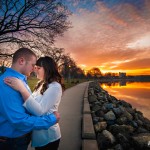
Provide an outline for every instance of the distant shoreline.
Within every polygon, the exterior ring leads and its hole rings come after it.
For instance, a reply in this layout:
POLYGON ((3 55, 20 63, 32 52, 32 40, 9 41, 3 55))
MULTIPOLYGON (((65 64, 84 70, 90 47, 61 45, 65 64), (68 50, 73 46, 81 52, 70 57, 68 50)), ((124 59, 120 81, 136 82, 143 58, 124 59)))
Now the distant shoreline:
POLYGON ((118 82, 122 81, 131 82, 129 81, 134 82, 150 82, 150 76, 148 75, 146 76, 128 76, 120 78, 119 76, 107 77, 100 77, 99 82, 118 82))

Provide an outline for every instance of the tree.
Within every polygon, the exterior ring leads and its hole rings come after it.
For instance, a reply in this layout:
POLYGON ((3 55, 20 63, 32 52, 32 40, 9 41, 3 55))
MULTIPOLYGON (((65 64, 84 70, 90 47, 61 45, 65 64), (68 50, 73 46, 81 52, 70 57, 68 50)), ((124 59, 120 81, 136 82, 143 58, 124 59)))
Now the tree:
MULTIPOLYGON (((62 0, 0 0, 0 44, 5 43, 9 43, 16 44, 20 46, 24 46, 29 47, 36 49, 42 46, 43 45, 48 45, 54 42, 55 37, 59 35, 62 35, 70 26, 70 22, 66 20, 70 14, 70 13, 67 8, 61 1, 62 0)), ((1 49, 0 53, 2 53, 1 49)))
POLYGON ((102 76, 102 74, 99 68, 95 67, 94 67, 87 72, 88 77, 92 77, 97 78, 102 76))
POLYGON ((47 47, 46 49, 46 46, 42 53, 43 56, 43 54, 51 57, 52 57, 58 65, 59 66, 60 66, 64 64, 64 60, 67 59, 66 63, 69 63, 70 57, 68 54, 65 54, 65 49, 63 48, 51 47, 47 47), (69 58, 66 58, 67 57, 69 58))
POLYGON ((61 72, 61 74, 64 76, 62 77, 68 78, 70 76, 75 63, 73 59, 68 55, 64 55, 63 60, 61 64, 60 66, 59 64, 59 68, 61 72))
POLYGON ((77 78, 85 78, 85 76, 84 72, 81 68, 77 67, 76 67, 73 73, 74 77, 77 78))

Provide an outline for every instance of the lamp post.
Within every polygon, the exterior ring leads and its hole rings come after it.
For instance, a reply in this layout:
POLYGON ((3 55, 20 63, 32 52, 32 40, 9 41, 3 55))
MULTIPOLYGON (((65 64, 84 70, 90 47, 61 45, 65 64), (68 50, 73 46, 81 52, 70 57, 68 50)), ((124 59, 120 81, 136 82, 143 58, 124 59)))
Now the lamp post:
POLYGON ((71 78, 70 70, 71 66, 69 64, 69 67, 68 78, 69 83, 71 78))

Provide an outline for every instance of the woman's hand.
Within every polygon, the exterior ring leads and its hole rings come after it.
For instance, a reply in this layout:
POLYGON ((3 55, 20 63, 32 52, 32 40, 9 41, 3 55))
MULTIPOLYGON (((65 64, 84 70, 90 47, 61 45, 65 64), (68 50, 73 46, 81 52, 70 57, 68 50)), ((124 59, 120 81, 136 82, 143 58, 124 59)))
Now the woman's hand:
POLYGON ((20 79, 13 77, 8 77, 4 79, 4 82, 11 87, 16 90, 20 92, 23 91, 25 90, 23 89, 27 89, 26 88, 24 84, 20 79))
POLYGON ((25 102, 28 98, 29 98, 30 94, 29 92, 22 81, 20 79, 13 77, 8 77, 4 79, 4 82, 15 90, 19 91, 21 94, 25 102))

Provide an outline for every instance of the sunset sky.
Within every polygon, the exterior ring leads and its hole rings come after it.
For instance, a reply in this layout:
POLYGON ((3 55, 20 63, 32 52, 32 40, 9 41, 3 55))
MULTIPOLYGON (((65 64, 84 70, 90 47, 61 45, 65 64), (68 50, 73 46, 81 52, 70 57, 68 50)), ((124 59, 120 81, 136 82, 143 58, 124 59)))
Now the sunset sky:
POLYGON ((65 2, 68 6, 68 8, 72 11, 72 15, 68 18, 72 23, 72 27, 66 32, 63 37, 59 37, 55 42, 55 46, 59 47, 64 48, 67 53, 70 53, 70 56, 76 61, 77 65, 85 69, 89 69, 93 67, 99 67, 102 73, 109 72, 126 72, 127 75, 148 74, 150 75, 150 0, 65 0, 65 2))

